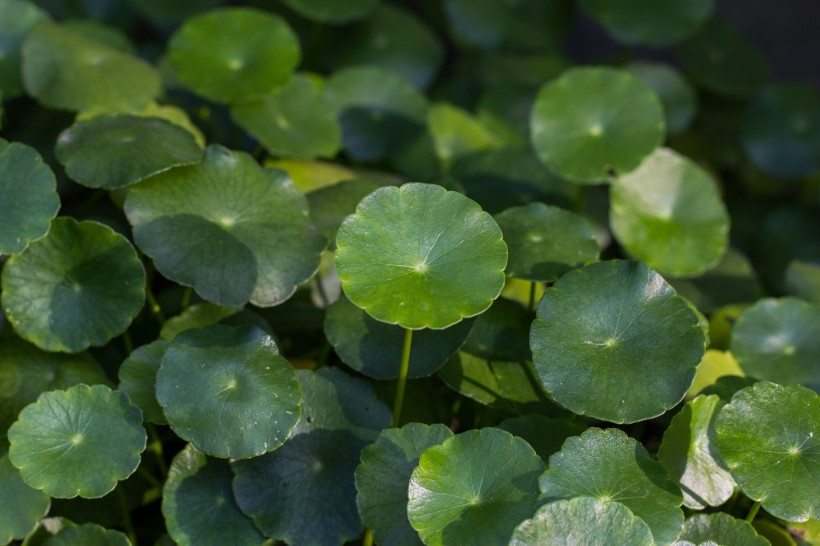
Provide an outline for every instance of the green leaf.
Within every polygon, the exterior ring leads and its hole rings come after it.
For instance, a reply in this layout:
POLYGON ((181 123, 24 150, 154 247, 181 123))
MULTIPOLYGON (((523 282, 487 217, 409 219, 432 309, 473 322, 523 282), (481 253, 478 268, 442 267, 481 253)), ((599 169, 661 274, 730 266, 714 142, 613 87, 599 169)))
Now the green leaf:
POLYGON ((501 422, 498 427, 526 440, 546 463, 551 455, 559 451, 566 439, 572 436, 578 436, 586 430, 587 426, 582 423, 560 418, 552 418, 533 413, 531 414, 508 418, 501 422))
POLYGON ((820 339, 816 334, 820 328, 820 306, 792 298, 764 298, 745 310, 738 319, 732 331, 731 350, 744 372, 759 379, 785 384, 798 383, 820 391, 820 339))
POLYGON ((507 250, 501 232, 494 220, 475 203, 461 194, 431 184, 411 183, 398 188, 387 187, 377 190, 362 200, 355 213, 344 221, 337 234, 336 268, 344 290, 349 299, 378 320, 414 329, 427 328, 442 329, 486 310, 503 289, 507 250))
POLYGON ((696 368, 704 353, 706 337, 693 310, 656 272, 640 262, 628 261, 608 261, 590 265, 567 274, 546 291, 541 301, 529 336, 535 368, 547 392, 554 401, 576 413, 618 423, 630 423, 658 416, 681 400, 692 383, 696 368))
POLYGON ((717 450, 743 492, 755 501, 760 501, 764 509, 774 516, 789 521, 805 521, 809 519, 820 519, 820 497, 816 494, 820 487, 820 399, 815 392, 798 385, 783 386, 767 382, 760 382, 736 392, 729 404, 721 409, 715 422, 717 450))
POLYGON ((56 191, 56 180, 50 168, 42 159, 36 150, 20 143, 7 143, 3 140, 0 144, 0 254, 15 254, 24 250, 29 243, 43 237, 48 232, 51 219, 55 217, 60 206, 60 199, 56 191))
MULTIPOLYGON (((373 379, 398 379, 405 331, 398 326, 377 321, 342 295, 338 300, 328 307, 324 323, 325 335, 342 361, 355 370, 373 379)), ((408 377, 425 377, 434 373, 464 344, 473 326, 473 320, 466 320, 443 330, 421 330, 414 336, 411 350, 408 377)))
POLYGON ((72 218, 63 217, 53 220, 48 235, 31 244, 23 253, 10 257, 4 269, 2 279, 2 304, 5 314, 20 336, 47 351, 80 352, 91 345, 99 346, 125 331, 142 308, 145 297, 145 272, 134 248, 126 238, 105 225, 90 221, 78 222, 72 218))
POLYGON ((714 10, 714 0, 691 0, 684 2, 645 0, 636 0, 614 3, 603 0, 581 0, 581 6, 588 12, 605 28, 608 33, 620 43, 628 45, 668 46, 679 42, 693 33, 709 18, 714 10))
POLYGON ((34 27, 23 42, 22 50, 23 62, 23 78, 27 92, 45 106, 51 108, 76 111, 96 109, 117 112, 128 111, 144 107, 160 93, 160 80, 158 72, 150 65, 137 58, 91 40, 51 22, 44 21, 34 27))
POLYGON ((554 282, 568 271, 598 260, 599 250, 593 226, 583 218, 573 213, 554 206, 548 206, 541 203, 532 203, 524 207, 511 208, 495 216, 509 249, 509 260, 506 272, 507 276, 533 281, 554 282))
POLYGON ((220 8, 189 18, 171 37, 168 44, 168 59, 177 78, 186 86, 202 97, 218 103, 229 103, 252 98, 268 93, 288 82, 294 69, 300 61, 301 52, 298 39, 285 20, 278 16, 249 8, 220 8))
POLYGON ((694 162, 667 148, 659 148, 635 170, 612 181, 610 222, 614 236, 631 254, 662 272, 677 276, 694 276, 715 266, 728 247, 729 217, 714 179, 694 162))
POLYGON ((5 99, 10 99, 22 93, 23 87, 21 72, 21 45, 28 31, 39 22, 48 18, 46 13, 31 2, 24 0, 0 0, 0 13, 5 14, 0 22, 0 85, 5 99))
POLYGON ((238 459, 258 456, 276 449, 283 444, 299 420, 301 395, 293 367, 280 353, 273 339, 262 331, 252 326, 229 327, 222 324, 181 333, 166 348, 156 378, 156 395, 171 428, 183 439, 191 442, 200 450, 211 456, 238 459))
POLYGON ((201 164, 173 169, 151 178, 130 189, 125 204, 125 212, 134 229, 134 237, 138 247, 153 259, 155 267, 167 278, 186 286, 191 286, 205 299, 221 305, 241 305, 249 301, 263 307, 277 305, 290 297, 298 285, 311 277, 316 270, 325 241, 310 223, 306 199, 294 187, 284 172, 263 169, 248 154, 231 151, 221 146, 210 145, 201 164))
POLYGON ((796 541, 792 534, 781 526, 771 520, 761 519, 757 519, 751 524, 759 534, 770 542, 772 546, 798 546, 796 541))
POLYGON ((362 450, 361 461, 355 472, 358 511, 365 526, 372 530, 375 541, 382 546, 398 546, 421 545, 417 532, 409 525, 407 508, 408 498, 408 484, 422 454, 427 448, 440 444, 454 435, 449 429, 440 423, 430 426, 412 422, 399 429, 393 428, 382 431, 375 442, 362 450))
POLYGON ((718 395, 706 395, 698 397, 686 404, 680 412, 674 417, 664 433, 657 457, 659 461, 681 488, 684 498, 684 505, 695 510, 701 510, 709 506, 719 506, 728 500, 734 492, 735 483, 731 475, 716 458, 713 422, 718 410, 725 404, 718 395))
POLYGON ((427 121, 437 157, 446 170, 456 159, 468 157, 501 147, 501 143, 491 131, 482 125, 480 121, 463 109, 444 103, 432 105, 428 113, 427 121))
POLYGON ((784 281, 786 293, 806 300, 816 304, 820 304, 820 263, 811 263, 800 260, 793 260, 789 263, 786 273, 784 281))
POLYGON ((660 100, 650 88, 636 77, 621 69, 584 67, 569 70, 540 89, 531 116, 532 143, 541 161, 558 175, 578 183, 593 183, 602 181, 615 174, 620 175, 634 170, 663 140, 665 128, 664 113, 660 100))
POLYGON ((377 399, 367 383, 349 376, 337 368, 323 368, 315 372, 301 370, 296 373, 303 391, 302 417, 288 441, 278 450, 257 458, 233 462, 232 467, 236 476, 233 483, 234 494, 242 511, 251 517, 265 536, 293 544, 313 544, 319 546, 335 546, 358 536, 364 530, 356 508, 354 475, 362 448, 376 439, 380 430, 391 425, 390 409, 377 399))
POLYGON ((143 417, 146 422, 163 425, 168 423, 156 398, 156 377, 162 357, 168 344, 166 340, 157 340, 146 345, 136 348, 122 363, 118 371, 119 383, 118 390, 128 395, 132 402, 139 406, 143 413, 143 417))
POLYGON ((243 310, 243 306, 234 306, 230 307, 217 305, 209 302, 203 302, 203 303, 191 305, 184 310, 179 315, 169 318, 163 325, 160 332, 160 337, 165 340, 171 341, 178 335, 186 330, 193 329, 202 328, 213 325, 238 314, 243 310))
POLYGON ((335 239, 337 230, 346 217, 354 212, 357 205, 364 197, 382 186, 376 182, 365 180, 348 180, 314 190, 306 195, 309 204, 311 220, 324 234, 330 242, 331 248, 335 248, 335 239))
POLYGON ((754 164, 769 173, 783 177, 802 177, 820 169, 820 93, 808 86, 788 85, 779 85, 765 87, 757 96, 748 109, 742 130, 742 142, 745 151, 754 164))
POLYGON ((408 519, 426 545, 430 546, 453 545, 506 545, 514 528, 533 513, 537 496, 537 476, 543 471, 544 463, 525 441, 499 429, 487 428, 462 433, 424 451, 421 456, 418 467, 413 471, 409 486, 408 519))
POLYGON ((695 116, 697 109, 697 96, 693 87, 680 72, 671 66, 662 63, 644 62, 633 62, 625 66, 625 69, 649 86, 658 96, 662 103, 665 115, 667 132, 671 134, 679 134, 689 127, 695 116))
POLYGON ((21 411, 18 419, 8 431, 10 446, 9 457, 27 484, 56 498, 99 498, 112 491, 119 480, 125 479, 135 471, 140 461, 140 455, 146 446, 147 436, 142 424, 142 412, 125 395, 102 385, 89 386, 81 384, 65 390, 56 390, 43 393, 38 400, 21 411))
POLYGON ((394 73, 374 66, 349 67, 336 72, 326 81, 324 91, 327 99, 335 109, 342 128, 342 137, 344 149, 353 159, 361 161, 377 161, 396 151, 422 132, 426 122, 427 104, 426 97, 410 83, 394 73))
MULTIPOLYGON (((709 348, 705 353, 701 362, 698 366, 694 381, 687 394, 687 396, 693 397, 699 394, 707 388, 716 384, 717 380, 723 377, 734 376, 740 377, 744 375, 732 353, 709 348)), ((726 400, 731 399, 731 394, 726 400)))
POLYGON ((648 525, 656 542, 660 545, 670 544, 677 538, 684 520, 684 515, 680 508, 682 501, 680 489, 668 476, 663 467, 651 458, 644 447, 619 429, 606 429, 590 428, 578 437, 569 438, 564 444, 560 452, 550 457, 548 469, 539 479, 540 489, 547 500, 590 496, 605 502, 614 501, 622 503, 636 516, 648 525))
POLYGON ((329 24, 342 24, 365 17, 379 5, 379 0, 346 0, 342 2, 335 0, 283 0, 283 3, 304 17, 313 21, 329 24))
POLYGON ((41 393, 58 389, 66 389, 79 383, 94 384, 107 382, 106 374, 88 353, 81 353, 72 355, 45 352, 14 336, 8 336, 0 341, 0 434, 4 433, 17 418, 20 410, 37 399, 41 393))
POLYGON ((261 545, 265 540, 249 518, 241 512, 235 502, 231 487, 233 474, 227 461, 211 458, 198 451, 192 444, 188 444, 173 460, 163 489, 162 510, 168 532, 176 544, 183 546, 220 546, 228 544, 239 546, 261 545))
POLYGON ((655 546, 651 530, 642 520, 634 516, 627 507, 618 502, 605 502, 595 498, 585 497, 577 497, 571 499, 552 502, 541 507, 532 518, 523 522, 514 532, 509 546, 565 546, 569 539, 574 546, 608 546, 616 544, 634 546, 655 546))
POLYGON ((528 311, 521 305, 505 298, 497 298, 489 309, 478 316, 463 348, 464 352, 486 360, 497 361, 521 362, 532 360, 528 345, 528 330, 533 318, 532 313, 528 311))
POLYGON ((131 55, 137 54, 137 49, 125 32, 117 27, 108 25, 104 23, 90 19, 72 19, 62 21, 62 27, 76 33, 88 39, 116 50, 131 55))
POLYGON ((127 186, 177 166, 198 163, 202 158, 202 151, 193 134, 180 126, 159 118, 130 115, 103 115, 76 123, 60 134, 55 150, 56 159, 64 166, 69 177, 80 184, 92 188, 116 189, 127 186))
POLYGON ((262 144, 269 153, 276 155, 308 158, 321 157, 334 157, 341 146, 341 130, 334 110, 319 90, 306 76, 296 75, 288 83, 269 94, 253 99, 236 103, 231 106, 231 116, 237 124, 262 144))
POLYGON ((104 528, 98 525, 91 523, 81 525, 64 527, 54 535, 46 539, 42 546, 132 546, 130 541, 126 535, 118 531, 104 528))
POLYGON ((674 546, 681 546, 685 542, 697 544, 703 544, 709 541, 725 546, 769 546, 769 542, 758 534, 750 524, 742 520, 736 519, 725 513, 694 515, 686 520, 678 541, 674 546))
POLYGON ((47 514, 51 501, 47 495, 26 485, 17 469, 12 465, 7 455, 0 455, 0 544, 6 544, 15 539, 24 539, 28 533, 34 529, 38 521, 47 514))
POLYGON ((27 536, 23 542, 23 546, 43 546, 49 538, 58 533, 63 529, 70 527, 76 527, 75 523, 63 517, 58 516, 41 519, 34 530, 27 536))
POLYGON ((128 0, 128 2, 134 9, 148 18, 154 21, 162 23, 177 22, 182 21, 196 14, 214 7, 224 2, 224 0, 176 0, 173 2, 166 2, 163 0, 128 0))

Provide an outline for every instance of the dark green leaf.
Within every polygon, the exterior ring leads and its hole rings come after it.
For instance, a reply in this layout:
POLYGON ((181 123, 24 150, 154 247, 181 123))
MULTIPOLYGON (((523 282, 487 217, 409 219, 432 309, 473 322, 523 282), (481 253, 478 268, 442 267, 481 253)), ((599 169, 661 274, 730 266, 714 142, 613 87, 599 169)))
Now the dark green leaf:
POLYGON ((342 2, 335 0, 283 0, 283 3, 297 12, 304 17, 314 21, 330 24, 340 24, 363 18, 379 4, 379 0, 346 0, 342 2))
POLYGON ((118 531, 104 528, 98 525, 91 523, 81 525, 64 527, 55 534, 44 541, 43 546, 132 546, 130 541, 126 535, 118 531))
POLYGON ((616 2, 605 0, 582 0, 581 5, 620 43, 631 45, 668 46, 676 43, 692 34, 709 18, 714 9, 714 0, 689 0, 684 2, 648 0, 632 0, 616 2))
POLYGON ((463 348, 464 352, 486 360, 497 361, 521 362, 532 360, 528 344, 528 330, 533 318, 531 313, 518 303, 504 298, 497 298, 489 309, 478 316, 463 348))
POLYGON ((587 426, 582 423, 559 418, 551 418, 535 413, 506 419, 500 423, 498 427, 526 440, 546 463, 551 455, 559 451, 566 439, 572 436, 578 436, 586 430, 587 426))
POLYGON ((37 23, 48 18, 47 14, 39 8, 27 0, 0 0, 0 13, 3 13, 3 17, 0 21, 0 88, 3 92, 4 98, 9 99, 19 95, 23 90, 23 85, 21 77, 21 45, 28 31, 37 23))
POLYGON ((0 455, 0 543, 7 544, 14 539, 23 539, 34 528, 39 520, 47 514, 50 504, 49 496, 30 487, 23 481, 18 470, 12 465, 7 455, 0 455))
POLYGON ((671 134, 680 133, 687 129, 695 116, 697 108, 697 96, 691 84, 673 67, 662 63, 644 62, 633 62, 624 67, 631 73, 653 89, 663 104, 667 130, 671 134))
POLYGON ((335 248, 335 239, 337 230, 345 218, 354 212, 358 203, 366 196, 383 185, 367 180, 348 180, 314 190, 306 194, 309 205, 311 218, 313 222, 325 235, 331 243, 331 248, 335 248))
POLYGON ((162 357, 168 344, 166 340, 157 340, 146 345, 136 348, 123 362, 118 371, 119 382, 118 390, 127 394, 132 401, 139 406, 143 413, 143 417, 146 422, 163 425, 168 423, 156 398, 156 377, 162 357))

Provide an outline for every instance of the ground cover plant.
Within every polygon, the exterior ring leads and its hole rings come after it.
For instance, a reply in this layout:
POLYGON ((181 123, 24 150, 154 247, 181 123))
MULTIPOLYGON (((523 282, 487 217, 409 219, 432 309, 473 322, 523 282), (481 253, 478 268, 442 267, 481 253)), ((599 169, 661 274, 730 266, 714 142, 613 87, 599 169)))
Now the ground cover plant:
POLYGON ((713 1, 497 0, 259 0, 244 2, 213 0, 0 0, 0 262, 0 544, 91 546, 136 545, 547 545, 775 546, 820 544, 820 101, 816 88, 770 81, 762 54, 715 14, 713 1), (574 65, 563 46, 578 16, 593 20, 623 51, 591 64, 574 65))

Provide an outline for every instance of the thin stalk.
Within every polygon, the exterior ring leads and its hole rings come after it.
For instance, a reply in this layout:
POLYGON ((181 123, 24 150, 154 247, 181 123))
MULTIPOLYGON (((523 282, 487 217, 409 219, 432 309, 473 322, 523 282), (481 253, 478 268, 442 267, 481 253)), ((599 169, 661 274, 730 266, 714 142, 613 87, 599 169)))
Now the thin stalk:
POLYGON ((126 351, 126 355, 130 355, 133 351, 134 347, 132 339, 128 330, 123 333, 123 341, 126 351))
POLYGON ((371 530, 372 529, 367 528, 364 533, 362 541, 362 546, 372 546, 373 544, 373 536, 371 530))
POLYGON ((155 427, 150 423, 145 423, 145 427, 151 440, 149 446, 156 456, 158 467, 163 477, 167 479, 168 473, 168 468, 163 455, 163 446, 155 427))
POLYGON ((744 520, 751 523, 755 518, 761 506, 761 501, 755 501, 744 520))
POLYGON ((394 401, 393 412, 393 426, 398 427, 400 423, 400 419, 405 391, 407 377, 409 369, 409 364, 412 340, 413 329, 405 329, 405 334, 403 348, 396 394, 394 401))
POLYGON ((581 185, 578 198, 576 202, 575 211, 578 215, 582 212, 585 200, 587 185, 581 185))
POLYGON ((535 309, 535 300, 536 286, 536 282, 532 280, 530 288, 529 299, 528 310, 532 313, 535 309))
POLYGON ((123 513, 123 525, 127 535, 129 538, 132 544, 137 544, 137 541, 135 532, 129 509, 128 508, 125 494, 122 488, 117 488, 118 494, 118 498, 122 513, 123 513))
POLYGON ((161 308, 154 295, 150 288, 150 286, 146 285, 146 296, 149 306, 149 308, 154 316, 159 323, 161 328, 165 322, 165 318, 161 308))
POLYGON ((141 465, 137 469, 137 473, 141 476, 153 486, 161 489, 163 487, 163 483, 141 465))
POLYGON ((186 287, 183 292, 180 304, 182 312, 189 306, 192 297, 193 291, 192 287, 186 287))

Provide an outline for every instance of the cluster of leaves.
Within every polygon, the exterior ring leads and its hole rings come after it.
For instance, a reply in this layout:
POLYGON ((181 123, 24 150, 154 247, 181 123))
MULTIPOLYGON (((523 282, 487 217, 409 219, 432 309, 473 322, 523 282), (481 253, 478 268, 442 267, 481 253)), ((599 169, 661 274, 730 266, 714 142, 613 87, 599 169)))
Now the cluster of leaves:
POLYGON ((0 151, 0 544, 53 545, 338 545, 348 541, 386 545, 770 545, 820 544, 820 200, 820 95, 807 87, 768 83, 762 55, 713 15, 713 0, 579 0, 577 7, 621 45, 676 51, 680 66, 622 58, 574 68, 561 50, 577 13, 572 0, 415 0, 258 0, 226 8, 220 0, 0 0, 0 86, 5 114, 0 151))

